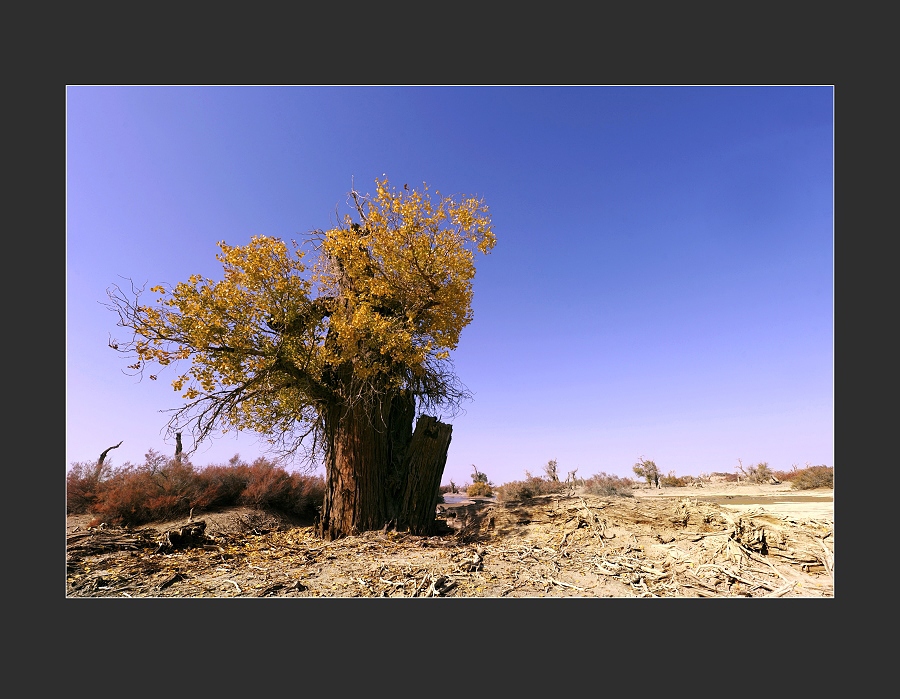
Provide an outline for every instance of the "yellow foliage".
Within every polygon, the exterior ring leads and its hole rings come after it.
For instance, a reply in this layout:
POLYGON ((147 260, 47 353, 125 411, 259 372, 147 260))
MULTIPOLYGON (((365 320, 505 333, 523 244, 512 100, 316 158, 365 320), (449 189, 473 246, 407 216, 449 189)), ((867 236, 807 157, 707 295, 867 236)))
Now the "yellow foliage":
POLYGON ((220 391, 238 391, 240 400, 223 404, 218 422, 267 433, 288 428, 297 420, 309 419, 324 391, 337 391, 336 374, 389 389, 431 385, 447 378, 450 352, 457 347, 462 329, 470 322, 475 251, 488 254, 496 242, 488 209, 482 200, 470 197, 456 198, 407 188, 397 191, 384 179, 376 181, 375 196, 350 192, 356 216, 347 215, 337 227, 310 235, 319 256, 310 268, 304 263, 305 253, 296 242, 258 235, 242 247, 219 243, 223 276, 219 281, 194 275, 173 287, 154 285, 155 304, 130 306, 111 294, 122 325, 133 330, 136 338, 128 347, 139 361, 132 369, 151 362, 164 366, 189 360, 189 368, 180 372, 171 384, 186 400, 211 399, 220 391))

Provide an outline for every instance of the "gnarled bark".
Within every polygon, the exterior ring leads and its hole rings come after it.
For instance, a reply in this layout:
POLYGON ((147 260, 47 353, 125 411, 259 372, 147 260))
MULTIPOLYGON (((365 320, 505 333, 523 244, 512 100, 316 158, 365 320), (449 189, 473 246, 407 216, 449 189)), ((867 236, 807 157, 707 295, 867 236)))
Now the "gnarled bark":
POLYGON ((325 496, 317 533, 326 540, 389 527, 418 534, 429 534, 434 528, 438 490, 445 465, 452 427, 429 416, 420 417, 414 434, 411 427, 415 409, 414 398, 406 392, 359 401, 351 405, 333 406, 326 417, 328 444, 325 496))
POLYGON ((433 533, 436 520, 435 516, 441 478, 446 462, 453 426, 439 422, 435 417, 423 416, 418 421, 407 454, 407 472, 406 485, 401 502, 402 517, 399 521, 399 528, 421 536, 433 533))

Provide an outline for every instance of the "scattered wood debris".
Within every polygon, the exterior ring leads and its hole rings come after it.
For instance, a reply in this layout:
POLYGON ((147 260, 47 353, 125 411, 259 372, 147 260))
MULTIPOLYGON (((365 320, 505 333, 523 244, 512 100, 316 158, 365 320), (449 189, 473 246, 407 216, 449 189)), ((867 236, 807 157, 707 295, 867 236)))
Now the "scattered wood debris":
POLYGON ((834 597, 834 537, 833 522, 779 517, 760 509, 738 515, 720 506, 691 499, 643 499, 561 495, 508 504, 484 502, 457 507, 444 506, 438 516, 444 526, 442 535, 426 537, 390 531, 370 532, 329 542, 314 537, 312 526, 276 525, 271 519, 225 522, 224 514, 161 529, 92 528, 67 534, 67 596, 72 597, 540 597, 834 597))

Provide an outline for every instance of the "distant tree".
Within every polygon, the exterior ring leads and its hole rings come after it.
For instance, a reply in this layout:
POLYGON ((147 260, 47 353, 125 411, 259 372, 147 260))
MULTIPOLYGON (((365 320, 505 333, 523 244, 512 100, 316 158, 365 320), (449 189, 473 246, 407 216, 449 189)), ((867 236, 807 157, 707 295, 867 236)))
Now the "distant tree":
POLYGON ((172 385, 188 403, 171 411, 170 432, 189 426, 196 446, 214 434, 245 429, 266 435, 274 449, 290 453, 304 452, 311 462, 324 454, 327 482, 318 533, 326 540, 390 525, 422 534, 433 529, 436 500, 452 428, 424 412, 454 410, 469 394, 454 373, 450 352, 457 347, 462 329, 471 322, 475 252, 489 253, 496 242, 487 206, 478 198, 430 195, 426 185, 421 191, 391 188, 387 179, 377 180, 374 197, 351 190, 348 201, 352 209, 335 228, 308 236, 318 257, 310 269, 304 262, 305 253, 295 241, 292 249, 280 239, 257 235, 246 246, 219 245, 224 275, 221 282, 191 274, 187 282, 151 287, 157 302, 146 304, 133 284, 129 294, 116 285, 108 289, 109 308, 119 315, 118 325, 133 333, 130 342, 109 341, 112 348, 129 356, 129 369, 141 375, 148 365, 191 365, 178 371, 172 385))
POLYGON ((486 474, 479 471, 474 464, 472 466, 473 470, 472 483, 466 490, 468 497, 484 496, 489 497, 493 494, 493 490, 486 474))
POLYGON ((774 473, 769 467, 768 462, 760 462, 754 466, 744 467, 740 458, 738 461, 737 471, 741 474, 742 478, 752 483, 767 483, 771 481, 776 481, 774 473))
POLYGON ((473 470, 473 474, 472 478, 473 484, 478 483, 483 483, 487 484, 489 482, 486 474, 482 472, 479 472, 474 463, 472 466, 473 470))
POLYGON ((558 468, 558 464, 556 459, 552 459, 543 467, 546 475, 549 480, 553 482, 558 482, 559 480, 557 468, 558 468))
POLYGON ((633 471, 638 477, 643 478, 651 485, 659 485, 660 472, 654 461, 648 460, 641 456, 639 460, 633 467, 633 471))

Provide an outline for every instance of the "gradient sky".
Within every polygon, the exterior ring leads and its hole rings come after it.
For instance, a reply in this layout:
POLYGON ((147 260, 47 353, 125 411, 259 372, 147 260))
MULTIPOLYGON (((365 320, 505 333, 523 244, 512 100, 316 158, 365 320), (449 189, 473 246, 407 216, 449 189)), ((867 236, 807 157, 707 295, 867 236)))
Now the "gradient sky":
MULTIPOLYGON (((483 197, 490 208, 498 241, 492 254, 476 258, 473 317, 453 355, 458 375, 475 397, 456 418, 443 483, 470 481, 473 464, 496 485, 543 473, 543 464, 556 457, 561 473, 633 475, 632 466, 641 457, 654 460, 664 474, 695 475, 766 462, 775 470, 834 463, 834 92, 831 86, 724 87, 626 86, 524 87, 113 87, 69 86, 67 90, 67 301, 66 463, 95 460, 105 448, 124 440, 109 456, 113 465, 141 464, 148 449, 171 455, 175 444, 164 441, 165 410, 182 404, 165 375, 155 382, 127 376, 123 357, 108 347, 109 338, 128 338, 104 303, 111 284, 178 283, 194 273, 220 279, 217 240, 243 246, 256 234, 289 239, 332 226, 352 187, 370 193, 381 174, 400 185, 483 197)), ((223 436, 192 455, 194 465, 225 464, 236 453, 248 462, 267 452, 256 435, 223 436)))

